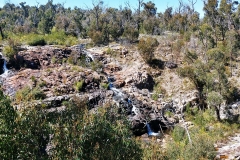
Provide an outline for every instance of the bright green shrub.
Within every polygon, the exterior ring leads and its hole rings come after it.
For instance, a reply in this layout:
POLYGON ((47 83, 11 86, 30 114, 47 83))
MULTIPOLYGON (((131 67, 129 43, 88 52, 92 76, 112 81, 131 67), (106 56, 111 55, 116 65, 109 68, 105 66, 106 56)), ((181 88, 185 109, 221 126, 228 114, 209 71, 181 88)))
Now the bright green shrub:
POLYGON ((84 80, 83 80, 76 82, 74 86, 75 90, 78 92, 82 91, 83 90, 84 80))
POLYGON ((100 86, 105 89, 108 89, 109 84, 107 83, 101 83, 100 86))
POLYGON ((16 49, 8 45, 6 47, 5 45, 3 49, 3 53, 8 59, 12 59, 17 52, 16 49))

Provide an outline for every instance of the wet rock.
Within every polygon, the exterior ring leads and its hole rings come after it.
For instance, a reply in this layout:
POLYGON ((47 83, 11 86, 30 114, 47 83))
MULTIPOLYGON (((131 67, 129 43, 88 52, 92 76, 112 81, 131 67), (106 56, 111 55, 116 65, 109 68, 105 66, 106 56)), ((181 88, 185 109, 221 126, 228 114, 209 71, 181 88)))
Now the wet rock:
POLYGON ((3 69, 4 62, 4 58, 3 60, 1 54, 0 57, 1 55, 0 62, 0 74, 3 74, 4 72, 4 67, 3 69))
POLYGON ((124 86, 125 85, 125 81, 121 80, 117 80, 114 84, 116 88, 120 88, 124 86))
POLYGON ((166 67, 170 69, 172 69, 177 68, 177 64, 176 64, 172 62, 168 61, 169 62, 165 62, 164 65, 166 67))

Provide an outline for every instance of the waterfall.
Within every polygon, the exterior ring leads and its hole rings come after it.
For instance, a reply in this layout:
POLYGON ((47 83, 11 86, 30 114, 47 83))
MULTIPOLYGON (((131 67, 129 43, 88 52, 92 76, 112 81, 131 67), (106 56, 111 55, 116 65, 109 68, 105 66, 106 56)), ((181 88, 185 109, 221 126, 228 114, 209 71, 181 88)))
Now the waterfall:
POLYGON ((89 58, 85 60, 88 62, 94 61, 94 56, 89 52, 84 48, 86 48, 86 44, 79 44, 77 47, 78 50, 80 50, 80 52, 84 54, 86 57, 87 58, 89 58))
POLYGON ((5 59, 4 58, 3 71, 4 71, 2 75, 1 73, 1 77, 7 77, 9 73, 9 70, 7 68, 7 64, 5 59))
POLYGON ((91 58, 92 61, 94 61, 94 58, 92 54, 87 51, 85 51, 87 57, 91 58))
POLYGON ((148 122, 146 126, 147 126, 147 131, 149 136, 160 136, 160 134, 158 133, 153 132, 148 122))
POLYGON ((4 73, 8 72, 7 65, 6 67, 7 64, 5 59, 4 62, 3 69, 4 73))

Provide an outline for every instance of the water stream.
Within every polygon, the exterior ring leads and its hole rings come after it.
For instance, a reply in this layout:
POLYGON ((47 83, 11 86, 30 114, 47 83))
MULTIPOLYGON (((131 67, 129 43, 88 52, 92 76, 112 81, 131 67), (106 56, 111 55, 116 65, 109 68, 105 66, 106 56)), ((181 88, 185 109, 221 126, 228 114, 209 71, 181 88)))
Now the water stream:
MULTIPOLYGON (((134 116, 134 115, 138 115, 140 111, 139 110, 132 102, 132 100, 125 94, 119 89, 117 89, 114 85, 114 81, 115 81, 114 77, 107 76, 107 80, 109 84, 109 89, 113 91, 114 97, 113 95, 113 99, 117 104, 119 106, 122 108, 122 107, 130 111, 130 114, 134 116)), ((148 122, 147 125, 147 132, 149 136, 158 136, 161 134, 153 132, 148 122)), ((89 52, 83 49, 82 51, 86 56, 86 58, 90 58, 93 62, 94 60, 94 56, 89 52)))
POLYGON ((147 126, 147 132, 149 136, 160 136, 160 134, 152 131, 151 127, 150 126, 148 122, 146 126, 147 126))
POLYGON ((4 71, 3 74, 0 75, 1 77, 6 78, 9 74, 9 69, 8 71, 6 60, 4 58, 3 71, 4 71))

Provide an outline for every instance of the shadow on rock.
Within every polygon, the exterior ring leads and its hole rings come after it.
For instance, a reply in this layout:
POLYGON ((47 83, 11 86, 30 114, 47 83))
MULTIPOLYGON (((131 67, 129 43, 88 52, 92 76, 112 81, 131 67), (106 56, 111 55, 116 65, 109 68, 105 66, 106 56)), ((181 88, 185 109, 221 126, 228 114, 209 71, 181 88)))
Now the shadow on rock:
POLYGON ((136 87, 139 89, 148 89, 149 91, 153 91, 153 90, 155 83, 153 77, 151 75, 147 74, 147 77, 141 78, 141 81, 140 79, 139 83, 136 84, 136 87))
POLYGON ((153 68, 156 69, 164 69, 164 63, 165 65, 164 61, 157 59, 153 59, 149 65, 153 68))

